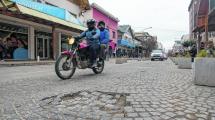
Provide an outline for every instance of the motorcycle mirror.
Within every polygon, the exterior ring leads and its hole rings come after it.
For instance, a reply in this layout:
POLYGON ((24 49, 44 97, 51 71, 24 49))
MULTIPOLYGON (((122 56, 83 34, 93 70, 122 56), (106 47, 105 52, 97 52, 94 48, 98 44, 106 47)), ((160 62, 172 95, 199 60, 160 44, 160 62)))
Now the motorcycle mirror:
POLYGON ((68 41, 70 45, 74 44, 75 40, 74 38, 68 38, 68 41))

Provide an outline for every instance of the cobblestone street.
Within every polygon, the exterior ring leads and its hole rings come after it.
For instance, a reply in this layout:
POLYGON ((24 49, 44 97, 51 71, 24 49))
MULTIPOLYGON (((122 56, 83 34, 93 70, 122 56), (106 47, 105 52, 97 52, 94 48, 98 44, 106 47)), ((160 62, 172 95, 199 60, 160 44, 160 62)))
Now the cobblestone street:
POLYGON ((11 67, 4 67, 0 68, 0 120, 67 120, 71 120, 76 119, 80 120, 84 119, 91 120, 146 120, 215 120, 215 87, 195 86, 192 81, 192 71, 185 69, 179 69, 169 60, 163 62, 139 61, 130 61, 126 64, 116 65, 113 61, 107 62, 103 73, 95 76, 91 70, 78 70, 73 78, 69 80, 61 80, 55 75, 53 65, 35 66, 11 67))

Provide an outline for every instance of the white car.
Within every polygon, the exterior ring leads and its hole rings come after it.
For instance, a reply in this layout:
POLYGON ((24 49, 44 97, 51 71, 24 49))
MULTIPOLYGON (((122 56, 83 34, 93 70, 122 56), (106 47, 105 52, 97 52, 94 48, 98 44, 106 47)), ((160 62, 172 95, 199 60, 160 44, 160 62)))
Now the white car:
POLYGON ((162 51, 163 50, 153 50, 151 54, 151 61, 158 60, 163 61, 164 59, 164 55, 162 51))

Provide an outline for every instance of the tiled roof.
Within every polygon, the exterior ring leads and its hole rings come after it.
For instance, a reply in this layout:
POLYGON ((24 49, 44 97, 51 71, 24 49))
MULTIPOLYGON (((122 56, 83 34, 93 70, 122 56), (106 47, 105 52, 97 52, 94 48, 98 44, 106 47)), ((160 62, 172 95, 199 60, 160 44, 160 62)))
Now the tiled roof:
POLYGON ((130 25, 120 25, 118 28, 119 31, 123 33, 127 32, 130 27, 130 25))

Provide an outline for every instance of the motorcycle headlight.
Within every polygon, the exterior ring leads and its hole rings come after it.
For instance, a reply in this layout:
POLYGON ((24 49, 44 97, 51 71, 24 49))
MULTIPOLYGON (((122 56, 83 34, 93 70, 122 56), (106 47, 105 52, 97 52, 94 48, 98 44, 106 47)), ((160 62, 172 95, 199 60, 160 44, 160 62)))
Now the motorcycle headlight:
POLYGON ((75 40, 74 38, 68 38, 68 42, 70 46, 71 45, 74 44, 75 40))

